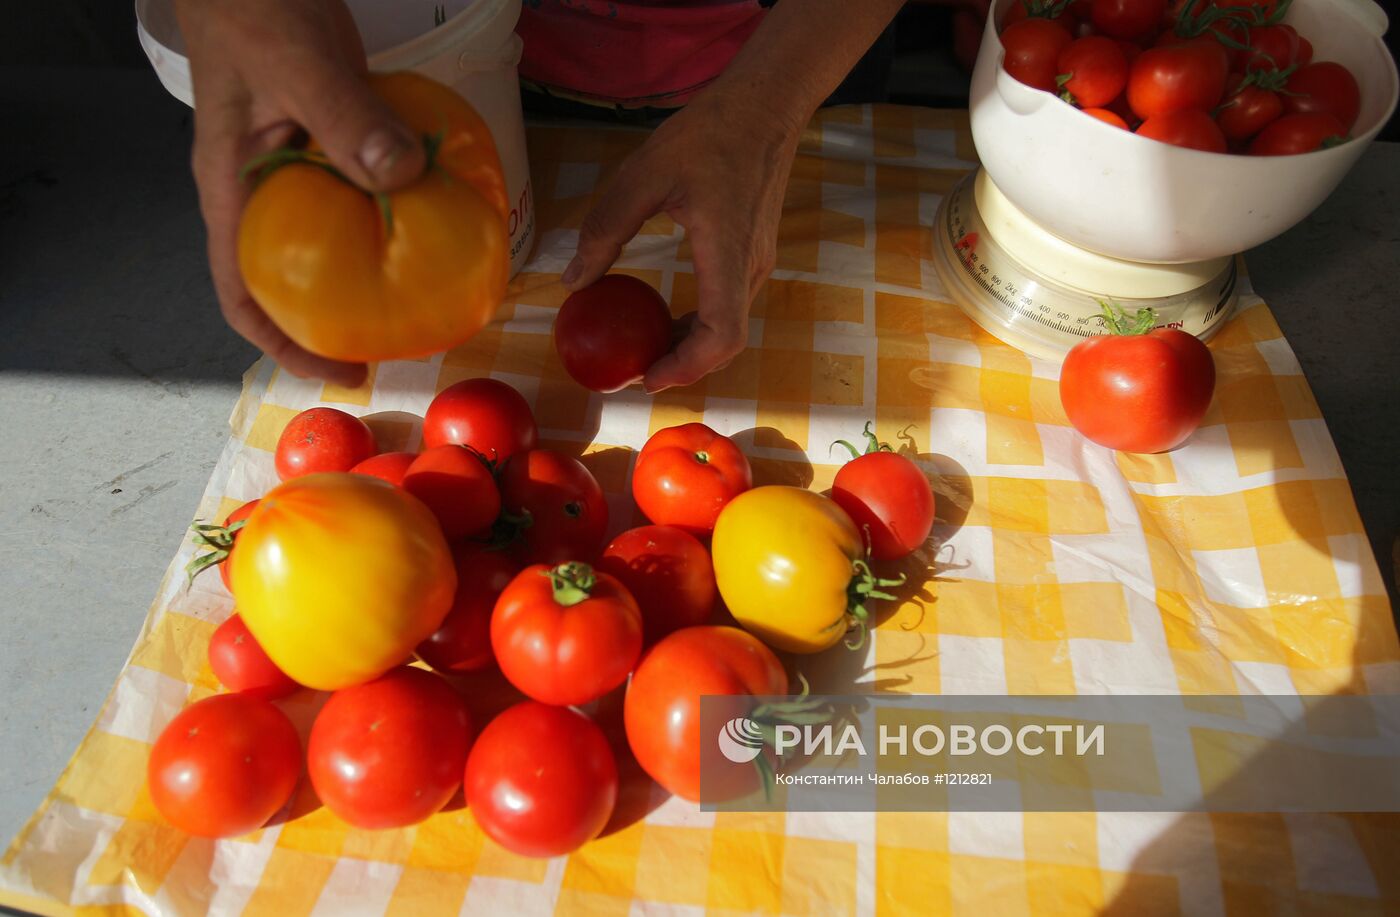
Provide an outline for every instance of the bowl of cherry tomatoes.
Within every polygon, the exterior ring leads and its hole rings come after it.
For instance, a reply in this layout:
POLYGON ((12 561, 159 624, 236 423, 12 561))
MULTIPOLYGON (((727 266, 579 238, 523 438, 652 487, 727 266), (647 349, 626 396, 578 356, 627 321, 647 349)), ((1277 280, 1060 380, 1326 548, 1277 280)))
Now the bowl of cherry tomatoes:
POLYGON ((1098 253, 1131 261, 1171 264, 1203 261, 1233 254, 1267 241, 1301 221, 1330 194, 1391 116, 1400 91, 1395 63, 1382 41, 1389 23, 1383 9, 1371 0, 996 0, 986 25, 971 87, 971 128, 980 160, 998 189, 1031 220, 1067 242, 1098 253))

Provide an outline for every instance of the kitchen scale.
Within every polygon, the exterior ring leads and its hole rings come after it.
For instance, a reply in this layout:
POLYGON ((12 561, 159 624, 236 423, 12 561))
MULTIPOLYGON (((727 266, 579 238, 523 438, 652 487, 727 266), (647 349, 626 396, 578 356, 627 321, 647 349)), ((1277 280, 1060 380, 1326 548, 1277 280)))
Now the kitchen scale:
POLYGON ((1131 313, 1148 306, 1156 311, 1158 327, 1180 328, 1204 340, 1213 335, 1229 317, 1237 298, 1238 263, 1234 255, 1181 264, 1159 264, 1129 261, 1092 252, 1061 239, 1027 217, 994 184, 983 168, 961 180, 943 199, 935 217, 934 263, 946 291, 968 316, 992 335, 1032 356, 1058 362, 1080 341, 1106 332, 1100 301, 1110 299, 1131 313))

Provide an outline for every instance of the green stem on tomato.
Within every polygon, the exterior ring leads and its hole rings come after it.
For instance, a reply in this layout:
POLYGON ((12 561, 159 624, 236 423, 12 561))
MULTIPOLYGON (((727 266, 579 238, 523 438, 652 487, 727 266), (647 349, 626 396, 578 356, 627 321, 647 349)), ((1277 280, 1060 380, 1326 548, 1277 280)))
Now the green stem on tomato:
POLYGON ((555 602, 564 607, 571 607, 588 600, 597 581, 595 573, 590 565, 580 562, 568 562, 547 570, 540 571, 540 575, 548 577, 551 582, 555 602))
POLYGON ((1140 309, 1130 316, 1122 307, 1111 300, 1096 300, 1101 307, 1105 325, 1111 334, 1127 336, 1146 334, 1155 328, 1157 317, 1155 311, 1150 308, 1140 309))
POLYGON ((187 583, 192 584, 195 578, 203 571, 226 561, 235 542, 236 533, 245 525, 246 521, 242 519, 228 525, 215 525, 196 522, 190 527, 194 533, 191 539, 194 544, 212 549, 209 552, 197 555, 186 565, 187 583))

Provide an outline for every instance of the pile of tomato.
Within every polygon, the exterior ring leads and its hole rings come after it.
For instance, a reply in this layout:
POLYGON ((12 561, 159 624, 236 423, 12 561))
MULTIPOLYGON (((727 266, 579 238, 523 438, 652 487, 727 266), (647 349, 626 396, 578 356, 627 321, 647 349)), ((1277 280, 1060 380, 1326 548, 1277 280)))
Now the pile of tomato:
POLYGON ((999 34, 1005 50, 1004 69, 1022 83, 1055 94, 1098 120, 1161 142, 1210 152, 1285 155, 1311 152, 1346 142, 1360 112, 1360 88, 1353 74, 1339 62, 1313 60, 1313 43, 1282 19, 1291 0, 1019 0, 1008 9, 999 34))

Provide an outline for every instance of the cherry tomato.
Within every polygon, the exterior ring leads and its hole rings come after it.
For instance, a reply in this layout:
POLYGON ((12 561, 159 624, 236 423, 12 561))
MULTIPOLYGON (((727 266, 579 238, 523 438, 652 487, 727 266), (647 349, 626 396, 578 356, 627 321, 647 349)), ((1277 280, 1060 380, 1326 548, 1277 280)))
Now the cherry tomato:
POLYGON ((1303 66, 1288 79, 1283 97, 1285 111, 1290 114, 1327 114, 1333 116, 1342 126, 1344 135, 1355 125, 1360 109, 1360 90, 1356 79, 1346 67, 1339 63, 1324 61, 1303 66))
POLYGON ((293 694, 300 686, 276 666, 257 642, 237 613, 224 620, 211 637, 208 649, 208 658, 213 673, 223 685, 231 691, 249 694, 267 700, 273 700, 293 694))
POLYGON ((413 461, 418 457, 416 453, 400 452, 388 452, 370 457, 351 468, 350 472, 376 477, 396 485, 402 485, 404 477, 413 461))
POLYGON ((1132 109, 1140 118, 1148 119, 1154 116, 1182 110, 1210 111, 1216 107, 1223 94, 1228 73, 1228 57, 1222 45, 1208 38, 1183 44, 1147 49, 1135 60, 1129 77, 1127 95, 1132 109))
POLYGON ((500 494, 490 470, 480 456, 463 446, 446 445, 427 449, 413 461, 403 479, 403 488, 423 502, 437 518, 445 536, 450 539, 479 536, 487 532, 499 516, 501 505, 500 494))
POLYGON ((618 772, 615 758, 602 731, 586 716, 574 710, 525 701, 499 714, 479 735, 465 767, 465 792, 469 809, 485 834, 506 849, 523 856, 552 857, 568 854, 599 835, 611 817, 618 794, 618 772))
POLYGON ((701 796, 701 764, 703 755, 707 770, 719 752, 715 738, 700 736, 700 697, 722 695, 746 698, 755 695, 780 695, 788 693, 788 680, 781 663, 771 650, 753 635, 733 627, 703 626, 678 630, 659 642, 644 656, 628 686, 624 704, 624 719, 628 742, 640 766, 665 789, 687 800, 698 801, 701 796))
POLYGON ((317 406, 299 413, 287 423, 275 448, 275 466, 279 479, 284 480, 319 472, 344 472, 377 453, 378 449, 373 433, 362 420, 338 409, 317 406))
MULTIPOLYGON (((248 518, 259 503, 259 498, 245 503, 231 512, 223 522, 225 529, 248 518)), ((228 536, 229 544, 222 562, 218 564, 220 575, 226 589, 231 591, 228 558, 230 557, 240 530, 231 531, 228 536)))
POLYGON ((461 542, 452 549, 457 573, 457 588, 453 605, 440 628, 417 647, 416 654, 438 672, 457 674, 480 670, 495 662, 490 640, 490 621, 497 598, 518 572, 519 566, 508 552, 472 542, 461 542))
POLYGON ((1091 36, 1074 40, 1060 52, 1057 65, 1059 73, 1058 80, 1067 100, 1086 108, 1100 107, 1113 101, 1125 88, 1128 75, 1128 63, 1116 41, 1100 36, 1091 36))
POLYGON ((608 507, 600 485, 585 466, 575 458, 552 450, 536 449, 513 457, 505 466, 500 478, 503 511, 513 518, 527 517, 516 554, 527 562, 557 564, 570 560, 593 561, 604 545, 608 526, 608 507))
POLYGON ((621 534, 608 545, 597 565, 598 569, 616 578, 635 599, 642 614, 645 643, 649 645, 675 630, 704 623, 713 611, 717 590, 711 559, 707 550, 694 536, 675 526, 650 525, 636 528, 621 534))
POLYGON ((315 719, 308 742, 308 773, 318 797, 335 815, 354 826, 369 829, 394 828, 419 823, 438 811, 451 799, 460 784, 471 739, 471 720, 466 704, 440 677, 420 669, 400 666, 370 683, 335 691, 315 719))
POLYGON ((1083 110, 1083 113, 1116 127, 1125 130, 1129 129, 1127 122, 1118 114, 1110 110, 1102 108, 1088 108, 1083 110))
MULTIPOLYGON (((1177 448, 1195 431, 1208 407, 1214 390, 1215 370, 1210 351, 1197 338, 1180 330, 1160 328, 1142 333, 1116 333, 1088 338, 1071 349, 1062 366, 1059 388, 1062 404, 1071 423, 1085 437, 1108 448, 1135 453, 1158 453, 1177 448)), ((1140 327, 1150 326, 1150 319, 1139 312, 1140 327)), ((1110 327, 1121 327, 1119 319, 1110 319, 1110 327)))
POLYGON ((615 392, 641 380, 648 368, 669 351, 671 343, 672 319, 667 304, 657 291, 643 281, 629 275, 609 274, 587 287, 571 294, 560 308, 553 326, 553 343, 565 370, 580 385, 598 392, 615 392))
POLYGON ((1005 49, 1004 68, 1013 77, 1024 84, 1050 92, 1056 92, 1057 62, 1060 51, 1073 40, 1070 32, 1056 21, 1040 18, 1029 18, 1013 23, 1002 32, 1000 38, 1005 49))
POLYGON ((1119 39, 1115 41, 1126 62, 1130 66, 1142 52, 1144 50, 1142 46, 1134 41, 1119 39))
POLYGON ((632 478, 632 489, 635 502, 649 520, 657 524, 677 526, 693 534, 702 535, 710 533, 720 512, 729 501, 752 486, 752 472, 747 459, 733 442, 701 423, 689 423, 660 430, 649 439, 638 456, 632 478))
POLYGON ((1102 33, 1113 38, 1131 40, 1145 37, 1157 27, 1165 12, 1167 5, 1166 0, 1093 0, 1091 19, 1095 27, 1102 33))
POLYGON ((536 423, 528 403, 514 388, 499 380, 484 377, 465 380, 447 387, 432 400, 425 414, 423 430, 424 449, 450 444, 467 445, 494 462, 503 462, 514 454, 535 449, 538 439, 536 423))
POLYGON ((498 598, 491 620, 491 644, 501 671, 516 688, 533 699, 553 705, 575 705, 589 702, 623 684, 636 662, 642 648, 642 620, 636 601, 616 579, 583 563, 567 563, 552 568, 543 564, 527 567, 515 577, 498 598))
POLYGON ((1347 138, 1345 128, 1334 116, 1324 113, 1308 113, 1304 114, 1286 114, 1268 125, 1253 139, 1248 150, 1249 154, 1270 156, 1308 153, 1344 142, 1347 138))
POLYGON ((1225 101, 1216 118, 1218 126, 1228 141, 1238 143, 1249 140, 1282 114, 1283 104, 1277 93, 1252 84, 1239 88, 1245 77, 1239 74, 1235 74, 1230 77, 1225 101))
POLYGON ((1247 73, 1256 70, 1284 70, 1296 64, 1300 46, 1299 35, 1291 25, 1271 25, 1252 28, 1248 33, 1248 49, 1236 49, 1233 54, 1232 66, 1236 69, 1247 73))
POLYGON ((1141 136, 1177 146, 1209 152, 1224 153, 1228 151, 1225 138, 1218 124, 1205 112, 1194 110, 1182 110, 1169 112, 1148 118, 1138 127, 1136 133, 1141 136))
POLYGON ((1314 50, 1310 41, 1306 37, 1299 35, 1299 47, 1295 62, 1298 68, 1302 68, 1307 66, 1312 62, 1314 54, 1314 50))
POLYGON ((147 768, 148 789, 154 806, 171 825, 187 833, 207 837, 236 837, 260 828, 289 801, 301 771, 301 746, 295 728, 282 712, 264 700, 245 693, 213 695, 186 708, 165 727, 152 749, 147 768))
POLYGON ((911 460, 890 450, 889 446, 879 442, 866 423, 865 434, 870 445, 864 454, 858 454, 854 447, 843 441, 854 457, 837 472, 831 492, 831 499, 845 511, 862 532, 872 558, 879 560, 895 560, 909 555, 927 540, 934 521, 935 501, 926 476, 911 460))

